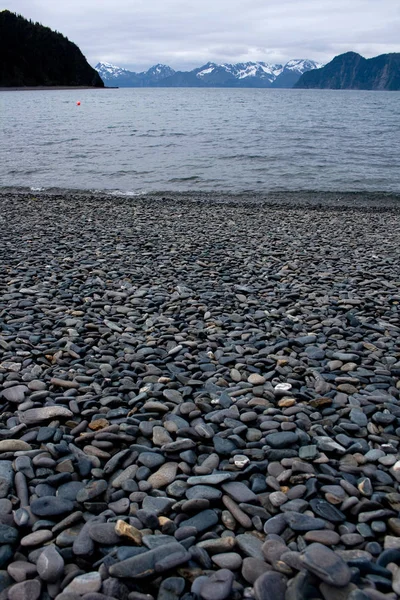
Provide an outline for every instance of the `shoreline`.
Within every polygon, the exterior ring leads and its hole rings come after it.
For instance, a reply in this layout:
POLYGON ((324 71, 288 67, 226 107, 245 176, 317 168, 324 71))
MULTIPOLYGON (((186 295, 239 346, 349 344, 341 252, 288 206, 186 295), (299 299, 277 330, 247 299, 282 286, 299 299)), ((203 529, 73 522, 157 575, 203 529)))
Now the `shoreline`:
POLYGON ((152 194, 134 197, 33 191, 0 193, 0 474, 0 526, 5 592, 18 585, 26 598, 46 594, 55 599, 98 592, 111 599, 157 600, 160 591, 173 600, 212 600, 216 588, 219 600, 265 600, 273 588, 276 599, 290 595, 325 600, 360 589, 369 600, 399 598, 400 516, 400 210, 392 194, 382 206, 383 195, 344 195, 301 193, 295 203, 291 194, 152 194))
POLYGON ((41 91, 52 90, 50 91, 58 90, 62 91, 67 90, 95 90, 116 89, 120 88, 116 86, 105 87, 83 86, 26 86, 22 87, 16 86, 10 87, 0 87, 0 92, 3 91, 41 91))
POLYGON ((31 196, 46 198, 66 198, 64 197, 87 199, 91 201, 110 201, 154 203, 176 202, 181 203, 199 203, 212 206, 225 205, 261 206, 293 208, 348 210, 357 210, 362 211, 368 208, 381 212, 385 210, 399 209, 400 205, 400 193, 390 192, 370 192, 356 191, 352 192, 330 191, 277 191, 261 192, 245 191, 241 192, 201 191, 192 192, 188 191, 181 191, 128 192, 116 190, 91 190, 48 188, 49 189, 12 188, 2 187, 0 191, 0 198, 6 195, 12 195, 16 198, 25 198, 31 196))

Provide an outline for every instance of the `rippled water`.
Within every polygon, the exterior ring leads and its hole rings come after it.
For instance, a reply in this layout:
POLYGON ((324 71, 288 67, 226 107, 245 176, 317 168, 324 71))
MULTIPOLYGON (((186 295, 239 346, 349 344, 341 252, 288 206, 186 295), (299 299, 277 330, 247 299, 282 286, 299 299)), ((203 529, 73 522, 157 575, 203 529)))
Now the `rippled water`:
POLYGON ((224 190, 237 193, 248 191, 264 192, 281 190, 368 191, 400 192, 400 93, 349 91, 231 89, 119 89, 115 90, 0 91, 0 187, 65 188, 107 190, 120 190, 124 192, 224 190))

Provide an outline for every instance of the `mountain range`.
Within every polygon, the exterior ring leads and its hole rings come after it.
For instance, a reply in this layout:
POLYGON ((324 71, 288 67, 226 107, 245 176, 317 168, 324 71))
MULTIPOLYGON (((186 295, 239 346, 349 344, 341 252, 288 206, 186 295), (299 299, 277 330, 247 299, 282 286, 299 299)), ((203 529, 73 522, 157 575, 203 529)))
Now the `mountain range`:
POLYGON ((219 64, 211 62, 190 71, 176 71, 167 65, 157 64, 146 71, 138 73, 103 62, 97 64, 95 68, 90 65, 78 47, 61 34, 7 10, 1 10, 0 15, 0 87, 58 86, 113 87, 204 87, 243 88, 303 88, 373 90, 400 90, 400 53, 390 53, 367 59, 354 52, 341 54, 325 65, 306 59, 294 59, 284 64, 269 64, 264 62, 228 63, 219 64))
POLYGON ((106 86, 129 87, 228 87, 289 88, 293 87, 304 73, 310 70, 318 69, 324 65, 308 59, 294 59, 284 64, 275 64, 271 65, 264 62, 251 62, 231 64, 218 64, 211 62, 190 71, 175 71, 167 65, 159 64, 152 67, 147 71, 137 73, 105 62, 98 63, 95 68, 104 82, 106 86))
POLYGON ((322 68, 304 73, 294 87, 299 88, 341 89, 366 90, 385 90, 389 91, 400 90, 400 53, 384 54, 373 58, 367 59, 354 52, 347 52, 336 57, 322 68))

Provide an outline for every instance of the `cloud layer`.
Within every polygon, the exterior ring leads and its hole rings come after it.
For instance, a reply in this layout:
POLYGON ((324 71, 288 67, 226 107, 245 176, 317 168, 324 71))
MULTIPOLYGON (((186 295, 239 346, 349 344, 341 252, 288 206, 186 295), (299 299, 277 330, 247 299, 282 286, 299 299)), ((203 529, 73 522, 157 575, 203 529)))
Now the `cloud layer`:
POLYGON ((165 63, 176 69, 188 69, 208 62, 241 62, 259 60, 270 62, 284 62, 292 58, 307 58, 327 62, 340 53, 352 50, 369 57, 388 52, 400 52, 400 0, 263 0, 101 0, 64 0, 60 3, 53 0, 9 0, 6 8, 59 31, 77 44, 93 66, 99 61, 107 61, 132 70, 143 70, 157 63, 165 63))

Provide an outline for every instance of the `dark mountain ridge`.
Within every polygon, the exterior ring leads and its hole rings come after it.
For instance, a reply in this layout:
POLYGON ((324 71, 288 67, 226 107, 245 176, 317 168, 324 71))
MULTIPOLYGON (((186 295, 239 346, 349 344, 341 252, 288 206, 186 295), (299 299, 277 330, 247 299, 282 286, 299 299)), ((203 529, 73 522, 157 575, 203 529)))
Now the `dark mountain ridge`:
POLYGON ((61 34, 39 24, 28 20, 20 15, 5 10, 0 12, 0 87, 73 86, 104 87, 104 84, 96 70, 91 67, 78 47, 61 34))
POLYGON ((367 59, 354 52, 348 52, 337 56, 330 62, 321 68, 306 72, 302 75, 294 87, 306 89, 314 88, 321 89, 376 90, 384 90, 391 91, 400 90, 400 53, 383 54, 373 58, 367 59))

